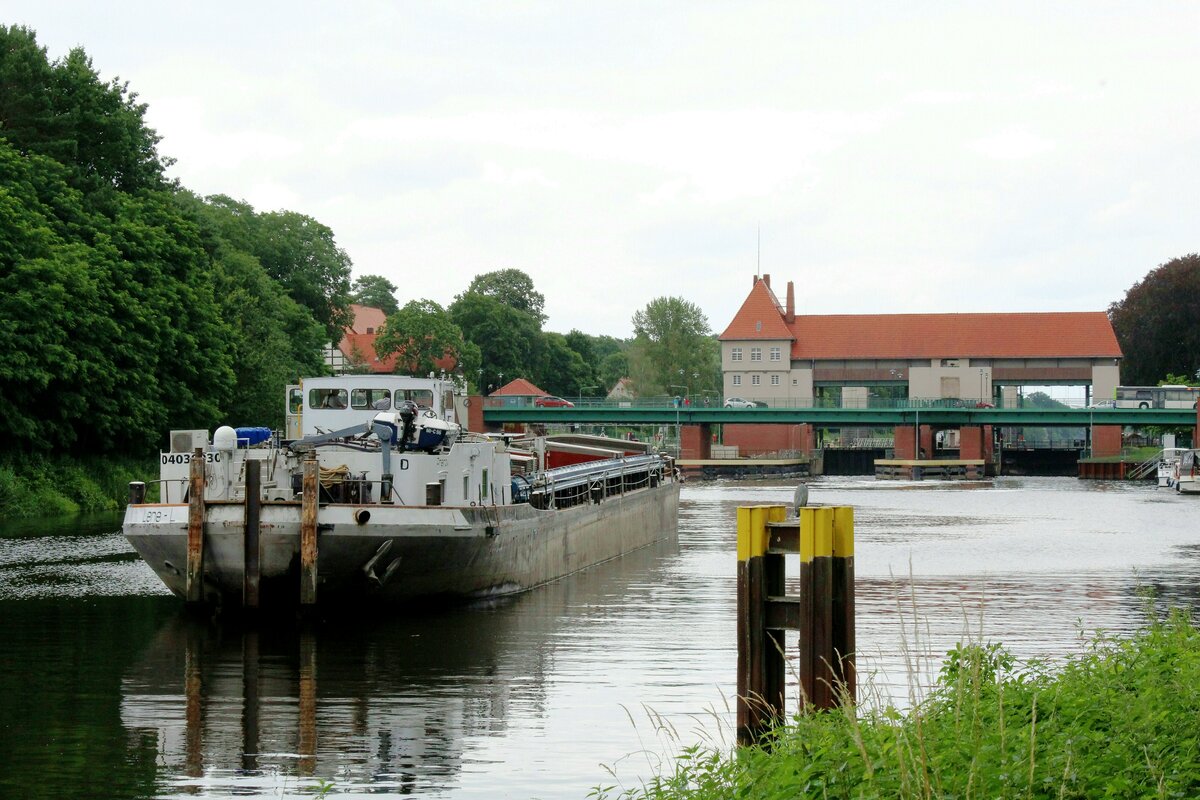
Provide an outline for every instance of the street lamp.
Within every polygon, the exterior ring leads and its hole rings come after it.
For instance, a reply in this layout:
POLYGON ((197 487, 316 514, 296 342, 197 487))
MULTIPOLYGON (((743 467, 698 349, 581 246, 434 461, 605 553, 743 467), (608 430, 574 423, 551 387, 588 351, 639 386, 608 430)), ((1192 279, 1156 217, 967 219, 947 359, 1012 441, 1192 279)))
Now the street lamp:
MULTIPOLYGON (((681 432, 680 419, 680 411, 681 401, 677 400, 674 403, 676 411, 676 434, 678 453, 682 454, 681 432)), ((683 388, 685 398, 689 388, 685 385, 669 385, 667 389, 674 389, 683 388)), ((681 376, 684 371, 680 369, 681 376)))

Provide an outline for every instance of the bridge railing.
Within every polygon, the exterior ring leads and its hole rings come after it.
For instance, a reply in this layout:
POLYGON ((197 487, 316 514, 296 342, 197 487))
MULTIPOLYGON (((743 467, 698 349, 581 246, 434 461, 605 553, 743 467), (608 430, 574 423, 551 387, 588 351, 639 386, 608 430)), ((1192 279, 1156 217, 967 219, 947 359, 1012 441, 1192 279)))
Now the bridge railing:
MULTIPOLYGON (((723 408, 728 400, 734 408, 748 408, 744 403, 749 402, 760 408, 839 408, 862 409, 983 408, 993 407, 991 400, 968 398, 925 398, 921 397, 899 398, 870 397, 864 398, 786 397, 744 398, 740 396, 694 395, 687 396, 677 395, 648 396, 628 399, 611 399, 604 397, 590 397, 574 396, 565 398, 573 407, 594 408, 723 408)), ((538 398, 531 396, 491 396, 484 398, 484 408, 536 408, 538 398)))

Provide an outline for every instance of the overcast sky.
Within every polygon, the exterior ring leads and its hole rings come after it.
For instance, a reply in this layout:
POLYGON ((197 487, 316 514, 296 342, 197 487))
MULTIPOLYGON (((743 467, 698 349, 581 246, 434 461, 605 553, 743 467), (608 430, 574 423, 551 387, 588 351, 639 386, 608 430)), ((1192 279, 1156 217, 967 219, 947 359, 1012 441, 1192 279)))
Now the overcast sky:
POLYGON ((119 76, 146 102, 173 175, 199 194, 224 193, 264 210, 298 210, 332 227, 356 274, 382 274, 399 286, 399 301, 426 297, 447 305, 479 273, 512 266, 527 271, 545 297, 550 330, 629 336, 632 314, 656 296, 676 295, 698 304, 719 333, 748 294, 759 261, 778 291, 793 279, 800 313, 1103 310, 1157 264, 1200 249, 1200 3, 782 3, 512 2, 483 4, 374 2, 107 3, 8 0, 1 21, 31 26, 53 59, 82 45, 104 78, 119 76))

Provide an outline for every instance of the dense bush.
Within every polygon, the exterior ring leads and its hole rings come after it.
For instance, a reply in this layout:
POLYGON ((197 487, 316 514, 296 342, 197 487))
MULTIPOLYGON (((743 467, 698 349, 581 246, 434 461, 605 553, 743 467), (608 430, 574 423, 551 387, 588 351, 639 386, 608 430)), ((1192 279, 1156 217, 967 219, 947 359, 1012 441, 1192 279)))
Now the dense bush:
MULTIPOLYGON (((128 483, 134 480, 153 480, 157 475, 157 466, 153 460, 112 458, 51 458, 32 456, 23 458, 0 461, 0 519, 43 517, 67 514, 112 511, 122 508, 128 496, 128 483)), ((153 493, 155 488, 152 484, 148 489, 153 493)))

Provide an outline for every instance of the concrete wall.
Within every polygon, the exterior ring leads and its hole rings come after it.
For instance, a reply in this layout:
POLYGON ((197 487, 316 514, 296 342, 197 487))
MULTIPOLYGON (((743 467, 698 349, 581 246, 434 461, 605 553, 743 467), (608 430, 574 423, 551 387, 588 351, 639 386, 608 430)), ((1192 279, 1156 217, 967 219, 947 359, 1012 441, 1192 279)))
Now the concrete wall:
POLYGON ((809 407, 813 405, 813 399, 815 395, 814 386, 813 371, 811 367, 794 367, 791 371, 791 379, 794 383, 790 387, 790 398, 796 406, 809 407))
POLYGON ((971 366, 969 359, 932 359, 929 366, 913 366, 909 368, 909 398, 932 398, 955 397, 977 401, 981 400, 990 402, 992 395, 992 372, 990 366, 971 366), (952 380, 957 379, 959 393, 953 394, 951 389, 944 389, 944 382, 947 378, 952 380))
POLYGON ((1092 370, 1092 398, 1093 402, 1097 400, 1112 399, 1115 395, 1115 388, 1120 384, 1120 366, 1108 365, 1093 365, 1092 370))
POLYGON ((791 340, 738 340, 721 342, 723 381, 723 392, 725 396, 737 396, 752 400, 761 400, 783 405, 793 396, 791 360, 790 356, 791 340), (752 360, 753 348, 760 348, 762 360, 752 360), (772 348, 778 348, 779 360, 771 360, 772 348), (740 360, 734 360, 735 351, 740 351, 740 360), (735 385, 734 376, 740 377, 740 384, 735 385), (773 375, 779 381, 775 384, 771 383, 773 375), (753 383, 756 377, 759 384, 753 383))
POLYGON ((841 404, 843 408, 867 408, 869 403, 869 392, 867 387, 846 386, 842 388, 842 400, 841 404))

